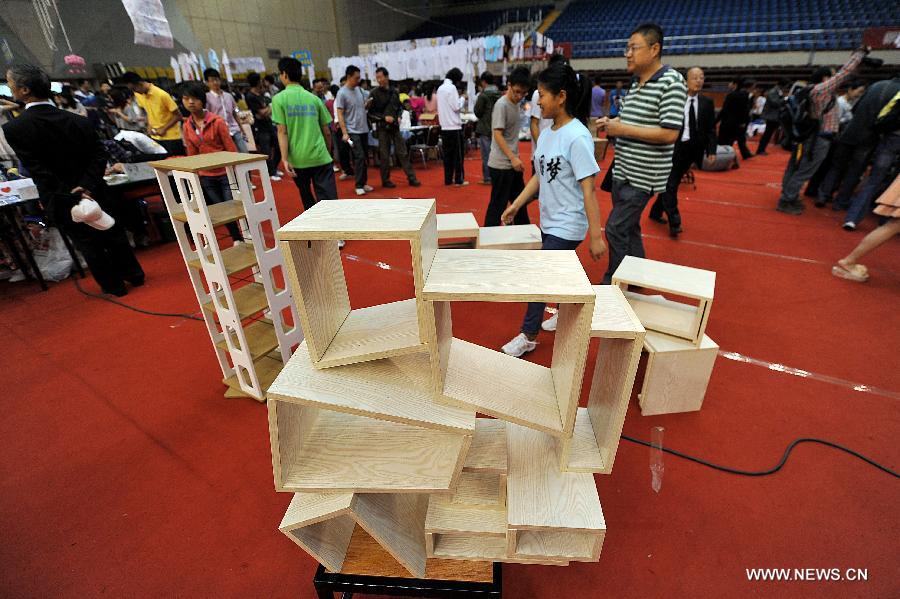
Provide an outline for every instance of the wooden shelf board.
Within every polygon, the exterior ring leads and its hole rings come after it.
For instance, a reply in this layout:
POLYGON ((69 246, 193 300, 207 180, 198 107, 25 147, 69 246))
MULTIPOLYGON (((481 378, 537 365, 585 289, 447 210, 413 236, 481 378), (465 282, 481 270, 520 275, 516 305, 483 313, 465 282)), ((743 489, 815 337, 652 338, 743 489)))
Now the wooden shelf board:
POLYGON ((464 464, 463 472, 482 472, 507 473, 507 455, 506 424, 503 420, 487 418, 476 418, 472 442, 464 464))
POLYGON ((559 561, 547 559, 530 559, 507 556, 507 539, 495 537, 436 534, 433 537, 435 559, 472 561, 477 562, 497 562, 542 565, 548 565, 563 566, 568 565, 569 561, 559 561))
MULTIPOLYGON (((254 314, 262 311, 268 308, 268 300, 266 295, 264 286, 260 283, 253 282, 231 290, 233 294, 239 319, 242 320, 254 314)), ((216 311, 214 302, 211 300, 202 304, 202 308, 214 314, 216 311)))
MULTIPOLYGON (((212 224, 214 227, 233 222, 245 217, 244 209, 241 201, 237 200, 231 200, 229 201, 208 205, 207 208, 212 224)), ((184 223, 188 222, 183 208, 173 212, 172 219, 184 223)))
POLYGON ((431 199, 420 199, 412 200, 398 199, 354 200, 320 202, 280 228, 277 234, 278 240, 319 240, 338 239, 353 240, 408 239, 418 238, 430 215, 435 209, 435 201, 431 199))
POLYGON ((446 400, 491 416, 537 429, 558 436, 562 436, 563 428, 550 369, 479 346, 453 337, 451 343, 443 393, 446 400))
POLYGON ((593 285, 596 296, 591 325, 591 336, 606 338, 635 338, 639 333, 644 333, 645 329, 637 315, 618 286, 612 285, 593 285))
POLYGON ((605 523, 593 475, 588 473, 560 472, 553 439, 539 432, 509 423, 507 428, 509 467, 507 504, 509 528, 524 530, 576 531, 593 532, 605 531, 605 523))
POLYGON ((595 561, 599 556, 595 555, 595 547, 602 534, 597 534, 566 532, 527 531, 516 531, 516 551, 512 556, 536 559, 557 559, 595 561))
POLYGON ((503 505, 500 495, 500 474, 486 472, 462 472, 452 499, 453 504, 461 504, 483 506, 499 506, 503 505))
POLYGON ((435 495, 430 498, 425 525, 425 533, 452 533, 476 536, 498 536, 506 539, 506 508, 501 506, 479 506, 455 503, 441 496, 435 495))
POLYGON ((573 303, 594 302, 595 294, 575 251, 559 251, 523 250, 517 251, 477 249, 438 249, 424 288, 422 297, 434 301, 554 302, 573 303))
POLYGON ((646 329, 657 330, 690 337, 692 339, 696 336, 700 320, 700 308, 667 299, 660 295, 647 295, 631 292, 625 292, 624 294, 640 321, 646 329))
POLYGON ((467 448, 470 437, 458 434, 421 428, 287 403, 269 399, 270 410, 277 409, 278 432, 273 435, 278 446, 283 490, 300 492, 425 493, 447 492, 455 481, 462 454, 467 448), (299 440, 283 432, 282 417, 300 420, 308 419, 308 428, 299 440), (294 449, 291 455, 282 450, 282 441, 294 449))
POLYGON ((428 428, 468 434, 475 433, 476 420, 474 411, 435 402, 432 391, 428 355, 415 354, 327 369, 318 369, 313 366, 306 343, 303 341, 269 389, 269 395, 280 400, 300 403, 318 408, 428 428))
MULTIPOLYGON (((221 254, 226 274, 230 275, 256 265, 257 261, 253 245, 246 242, 221 250, 221 254)), ((202 270, 202 265, 199 258, 188 261, 188 265, 198 270, 202 270)))
MULTIPOLYGON (((254 362, 278 347, 278 340, 275 332, 274 325, 263 320, 258 320, 242 328, 247 341, 248 347, 243 349, 248 350, 254 362)), ((227 351, 228 347, 224 339, 215 344, 220 348, 227 351)))
POLYGON ((479 227, 474 215, 469 212, 464 213, 437 214, 437 225, 438 239, 463 238, 473 238, 478 235, 479 227))
POLYGON ((612 277, 614 285, 619 282, 631 284, 647 288, 698 299, 713 299, 715 286, 716 272, 631 256, 626 256, 612 277))
MULTIPOLYGON (((274 351, 257 359, 254 363, 261 387, 265 393, 269 388, 284 366, 279 352, 274 351)), ((249 397, 241 388, 236 374, 226 378, 222 382, 229 388, 226 392, 226 397, 249 397), (233 394, 228 394, 230 390, 233 394)), ((265 401, 261 397, 258 401, 265 401)))
POLYGON ((416 300, 410 299, 391 303, 352 310, 340 327, 321 359, 316 365, 320 368, 339 366, 389 357, 427 351, 427 346, 420 341, 416 300))
POLYGON ((480 249, 492 249, 521 250, 528 249, 539 250, 542 246, 542 238, 540 229, 533 224, 518 225, 483 227, 479 229, 476 247, 480 249))
POLYGON ((153 168, 163 171, 197 172, 202 171, 254 162, 266 161, 265 155, 223 151, 186 157, 172 158, 148 163, 153 168))
POLYGON ((578 408, 575 425, 574 434, 570 441, 571 445, 567 471, 572 472, 602 472, 605 467, 605 459, 598 446, 594 430, 592 426, 589 413, 587 408, 578 408))
POLYGON ((691 352, 699 350, 705 350, 718 349, 719 346, 705 334, 704 335, 699 346, 696 345, 686 340, 657 332, 649 331, 644 338, 644 347, 649 351, 655 353, 691 352))

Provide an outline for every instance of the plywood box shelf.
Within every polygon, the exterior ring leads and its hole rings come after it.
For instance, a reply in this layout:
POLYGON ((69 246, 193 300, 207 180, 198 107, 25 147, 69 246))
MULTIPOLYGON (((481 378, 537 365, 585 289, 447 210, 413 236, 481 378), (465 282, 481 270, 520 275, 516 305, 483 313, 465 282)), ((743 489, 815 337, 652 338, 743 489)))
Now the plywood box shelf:
POLYGON ((434 200, 342 200, 320 202, 280 229, 277 234, 287 267, 287 272, 298 307, 300 322, 305 334, 313 364, 317 368, 329 368, 428 350, 428 344, 433 338, 433 316, 430 305, 421 298, 421 291, 437 250, 437 232, 434 200), (338 239, 377 240, 404 240, 410 243, 416 298, 367 308, 352 310, 340 252, 336 244, 338 239))
POLYGON ((456 485, 472 436, 423 428, 306 406, 273 398, 268 401, 270 435, 276 491, 311 492, 413 493, 448 493, 456 485))
POLYGON ((467 212, 461 213, 437 214, 437 227, 438 239, 476 238, 479 230, 479 226, 473 213, 467 212))
POLYGON ((505 250, 540 250, 542 246, 542 237, 540 229, 534 224, 521 225, 483 227, 478 230, 476 248, 482 249, 505 250))
POLYGON ((527 559, 547 559, 596 562, 599 558, 605 533, 564 532, 554 531, 529 531, 511 530, 511 543, 515 544, 515 549, 510 556, 527 559))
POLYGON ((506 510, 504 506, 492 505, 494 506, 463 504, 454 502, 442 496, 432 495, 430 499, 425 526, 425 533, 456 534, 465 534, 469 536, 492 536, 506 538, 506 510))
POLYGON ((699 329, 703 314, 700 310, 700 306, 693 306, 670 300, 660 295, 650 295, 626 291, 624 294, 643 325, 650 330, 667 333, 687 339, 692 340, 699 329))
POLYGON ((349 365, 344 367, 320 370, 313 367, 305 340, 290 359, 269 389, 270 396, 276 399, 339 412, 427 428, 472 435, 476 427, 476 419, 474 411, 436 403, 433 398, 428 355, 416 354, 349 365))
POLYGON ((699 410, 702 406, 719 347, 712 339, 705 334, 699 346, 678 338, 651 331, 644 340, 644 348, 648 354, 642 389, 638 397, 642 414, 646 416, 699 410))
POLYGON ((617 338, 634 339, 646 333, 645 328, 626 298, 626 294, 616 285, 594 285, 593 289, 596 297, 591 324, 591 337, 602 338, 617 338))
MULTIPOLYGON (((238 315, 242 320, 254 314, 268 309, 268 299, 263 285, 259 283, 251 283, 232 290, 238 315)), ((212 313, 216 313, 216 309, 213 299, 202 304, 202 308, 212 313)), ((224 304, 226 302, 224 294, 220 294, 219 301, 224 304)))
MULTIPOLYGON (((245 212, 241 201, 237 200, 231 200, 206 206, 207 208, 211 223, 214 227, 233 222, 245 217, 245 212)), ((171 219, 185 223, 187 222, 187 216, 183 209, 173 212, 171 219)))
POLYGON ((506 424, 503 420, 487 418, 477 418, 471 445, 465 460, 464 467, 464 472, 490 472, 500 474, 507 474, 507 453, 506 424))
POLYGON ((501 537, 473 536, 449 534, 432 534, 427 536, 431 545, 431 552, 428 556, 436 559, 487 562, 496 562, 541 565, 565 566, 570 563, 566 560, 540 559, 532 559, 510 556, 507 552, 507 540, 501 537))

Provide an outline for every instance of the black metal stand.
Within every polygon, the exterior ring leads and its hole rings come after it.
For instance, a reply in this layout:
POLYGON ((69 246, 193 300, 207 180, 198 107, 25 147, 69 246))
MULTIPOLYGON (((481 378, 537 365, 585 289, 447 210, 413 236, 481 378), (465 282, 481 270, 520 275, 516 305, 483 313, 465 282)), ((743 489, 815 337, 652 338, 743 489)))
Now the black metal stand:
POLYGON ((334 599, 334 592, 342 593, 342 599, 351 599, 354 594, 365 595, 392 595, 414 597, 448 599, 468 599, 477 598, 502 599, 502 571, 500 563, 493 563, 493 582, 477 582, 370 576, 333 573, 329 572, 321 565, 317 569, 313 582, 319 599, 334 599))

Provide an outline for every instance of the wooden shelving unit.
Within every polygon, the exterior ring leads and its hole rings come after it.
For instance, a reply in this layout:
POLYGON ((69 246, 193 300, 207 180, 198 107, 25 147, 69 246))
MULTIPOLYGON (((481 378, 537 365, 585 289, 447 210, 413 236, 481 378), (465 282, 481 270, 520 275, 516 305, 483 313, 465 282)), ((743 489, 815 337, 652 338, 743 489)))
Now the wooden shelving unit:
POLYGON ((461 240, 470 247, 474 247, 474 245, 478 236, 479 226, 473 213, 467 212, 461 213, 437 214, 437 232, 439 242, 448 239, 461 240))
POLYGON ((303 337, 289 289, 276 288, 272 276, 273 270, 283 268, 280 252, 261 235, 266 226, 275 232, 279 226, 271 185, 264 160, 260 155, 221 152, 152 163, 188 272, 222 371, 227 397, 251 397, 264 402, 266 390, 277 372, 303 337), (200 171, 224 168, 231 184, 233 200, 213 205, 206 204, 199 178, 200 171), (222 248, 217 239, 215 228, 230 223, 237 223, 246 242, 222 248), (233 276, 251 271, 253 281, 240 285, 233 276), (250 177, 258 178, 261 197, 255 197, 250 177), (289 323, 281 315, 287 311, 291 316, 289 323))
POLYGON ((320 202, 280 229, 277 234, 288 268, 313 363, 319 369, 418 352, 428 352, 427 344, 432 337, 433 318, 429 306, 419 294, 430 269, 437 247, 437 232, 434 200, 341 200, 320 202), (413 300, 352 310, 337 243, 338 239, 353 240, 404 240, 410 243, 416 295, 413 300))
POLYGON ((643 384, 638 397, 642 415, 646 416, 662 414, 696 411, 701 409, 718 352, 719 346, 705 334, 699 347, 680 339, 659 333, 649 332, 644 341, 644 348, 648 355, 643 384))

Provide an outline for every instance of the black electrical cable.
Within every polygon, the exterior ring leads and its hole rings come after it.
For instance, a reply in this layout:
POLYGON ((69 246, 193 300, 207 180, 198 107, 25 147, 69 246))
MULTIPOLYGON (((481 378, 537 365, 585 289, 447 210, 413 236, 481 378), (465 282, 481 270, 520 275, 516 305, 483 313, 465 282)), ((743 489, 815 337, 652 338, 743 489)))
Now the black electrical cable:
MULTIPOLYGON (((715 464, 670 448, 662 447, 661 450, 665 452, 716 470, 732 474, 755 477, 771 475, 782 469, 793 449, 801 443, 815 443, 843 451, 875 467, 896 478, 900 478, 900 474, 851 449, 830 441, 814 438, 798 438, 789 444, 779 462, 772 468, 760 471, 748 471, 715 464)), ((649 442, 627 436, 621 434, 621 438, 634 443, 648 447, 657 447, 649 442)))
POLYGON ((88 292, 82 288, 77 277, 73 276, 72 279, 79 292, 89 297, 100 299, 120 306, 133 311, 147 315, 166 317, 174 317, 201 321, 205 320, 203 318, 189 314, 157 312, 138 308, 112 298, 104 294, 99 294, 88 292))

